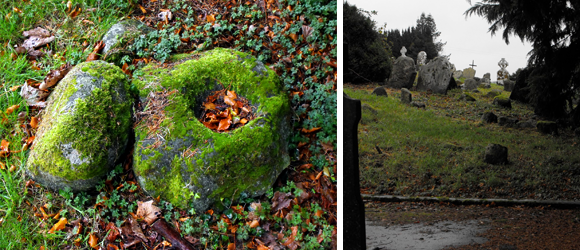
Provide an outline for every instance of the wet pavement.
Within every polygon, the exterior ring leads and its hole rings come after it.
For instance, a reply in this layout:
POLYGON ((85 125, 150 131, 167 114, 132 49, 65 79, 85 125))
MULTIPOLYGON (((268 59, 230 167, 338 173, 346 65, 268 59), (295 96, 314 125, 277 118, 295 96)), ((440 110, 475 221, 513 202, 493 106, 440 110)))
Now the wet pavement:
POLYGON ((397 225, 381 225, 380 222, 366 220, 367 249, 380 250, 402 250, 406 249, 427 250, 434 250, 471 244, 480 244, 485 243, 488 239, 476 236, 484 232, 489 229, 489 221, 485 220, 481 221, 474 220, 462 221, 458 222, 454 221, 443 221, 435 223, 425 223, 397 225))

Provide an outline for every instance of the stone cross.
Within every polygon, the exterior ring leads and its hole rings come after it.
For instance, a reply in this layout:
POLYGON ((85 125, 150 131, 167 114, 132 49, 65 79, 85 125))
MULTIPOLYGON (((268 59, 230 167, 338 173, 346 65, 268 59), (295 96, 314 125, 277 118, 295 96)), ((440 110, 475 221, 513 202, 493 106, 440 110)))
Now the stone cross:
POLYGON ((472 70, 474 66, 478 66, 474 64, 474 60, 472 60, 472 64, 468 65, 471 66, 472 70))
POLYGON ((401 55, 402 57, 406 57, 405 52, 406 54, 407 50, 404 45, 401 50, 400 49, 401 55))
POLYGON ((498 63, 498 67, 499 65, 501 69, 505 69, 508 65, 509 67, 509 63, 504 59, 506 58, 502 58, 498 63))
POLYGON ((360 192, 358 141, 358 124, 361 118, 361 104, 360 100, 352 99, 344 93, 343 98, 343 124, 344 128, 343 137, 343 194, 343 245, 344 249, 366 250, 366 240, 364 206, 360 192))
POLYGON ((426 52, 423 51, 419 52, 419 53, 417 57, 417 66, 418 64, 420 66, 425 65, 427 57, 427 56, 426 52))

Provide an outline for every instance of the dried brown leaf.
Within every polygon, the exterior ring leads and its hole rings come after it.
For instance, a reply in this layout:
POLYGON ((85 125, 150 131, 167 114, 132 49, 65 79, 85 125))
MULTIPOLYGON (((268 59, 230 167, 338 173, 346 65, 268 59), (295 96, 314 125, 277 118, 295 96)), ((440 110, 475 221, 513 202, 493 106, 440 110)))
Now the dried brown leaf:
POLYGON ((277 211, 287 208, 291 205, 292 199, 292 195, 289 193, 284 193, 277 191, 272 199, 272 210, 277 211))
POLYGON ((65 228, 65 227, 67 223, 67 219, 63 217, 64 218, 60 218, 60 220, 55 224, 53 226, 48 232, 49 233, 54 233, 55 231, 59 231, 65 228))
POLYGON ((68 73, 72 67, 69 63, 62 65, 59 69, 55 70, 51 70, 47 75, 42 83, 40 84, 39 89, 42 90, 46 90, 51 87, 57 84, 57 82, 61 80, 68 73))
POLYGON ((26 31, 23 32, 23 36, 26 37, 32 36, 43 37, 48 37, 50 36, 50 32, 43 28, 39 27, 26 31))
POLYGON ((138 207, 137 212, 136 214, 137 218, 145 220, 145 222, 149 225, 151 225, 161 214, 161 210, 153 204, 153 200, 149 200, 151 201, 144 202, 138 201, 138 207))

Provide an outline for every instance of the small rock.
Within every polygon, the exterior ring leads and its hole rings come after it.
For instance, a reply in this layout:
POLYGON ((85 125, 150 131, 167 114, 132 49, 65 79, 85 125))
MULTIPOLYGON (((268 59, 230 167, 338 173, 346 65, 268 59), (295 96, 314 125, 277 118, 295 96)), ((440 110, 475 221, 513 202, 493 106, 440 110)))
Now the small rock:
POLYGON ((490 144, 485 148, 484 162, 495 165, 507 163, 508 161, 508 148, 498 144, 490 144))
POLYGON ((509 127, 513 128, 517 126, 518 120, 514 118, 512 118, 501 116, 503 117, 499 117, 498 121, 498 125, 501 126, 509 127))
POLYGON ((538 131, 543 134, 547 134, 558 135, 558 127, 556 122, 548 121, 538 121, 536 126, 538 131))
POLYGON ((410 91, 406 88, 402 88, 401 91, 401 101, 406 104, 410 104, 412 101, 412 95, 410 91))
POLYGON ((463 93, 460 97, 459 99, 461 100, 468 101, 476 101, 476 100, 471 94, 467 93, 463 93))
POLYGON ((426 108, 426 105, 425 104, 421 102, 417 102, 413 101, 412 103, 411 101, 411 105, 418 108, 426 108))
POLYGON ((368 111, 369 113, 376 114, 378 113, 378 111, 368 104, 367 103, 363 103, 361 108, 362 108, 363 113, 364 111, 368 111))
POLYGON ((464 85, 463 85, 465 90, 472 90, 477 89, 478 85, 477 81, 475 79, 471 78, 467 79, 466 78, 464 85))
POLYGON ((504 91, 510 92, 513 91, 515 84, 515 82, 511 80, 507 79, 508 80, 504 80, 504 91))
POLYGON ((483 123, 497 123, 498 121, 498 117, 492 112, 487 112, 483 114, 481 119, 483 123))
POLYGON ((511 100, 506 98, 500 97, 495 97, 493 103, 495 105, 506 108, 510 109, 512 108, 511 104, 511 100))
POLYGON ((492 90, 485 95, 488 97, 495 97, 501 94, 502 92, 502 91, 498 89, 494 89, 492 90))
POLYGON ((535 128, 537 122, 533 121, 535 120, 530 119, 530 120, 524 122, 518 123, 518 127, 521 128, 535 128))
POLYGON ((388 93, 386 91, 384 87, 380 86, 376 88, 375 88, 372 93, 373 94, 379 96, 383 96, 388 97, 388 93))

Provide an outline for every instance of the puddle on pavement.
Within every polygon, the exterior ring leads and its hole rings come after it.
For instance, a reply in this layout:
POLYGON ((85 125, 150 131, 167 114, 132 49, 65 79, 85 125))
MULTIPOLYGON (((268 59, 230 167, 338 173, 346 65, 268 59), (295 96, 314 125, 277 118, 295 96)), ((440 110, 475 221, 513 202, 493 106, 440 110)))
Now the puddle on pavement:
POLYGON ((480 244, 486 242, 486 238, 476 236, 477 234, 482 233, 489 229, 488 225, 489 221, 468 220, 459 222, 451 221, 445 221, 434 223, 430 225, 418 224, 392 225, 387 227, 378 224, 372 221, 366 221, 366 227, 367 249, 376 250, 401 250, 405 249, 426 250, 434 250, 454 246, 454 247, 471 244, 480 244))

